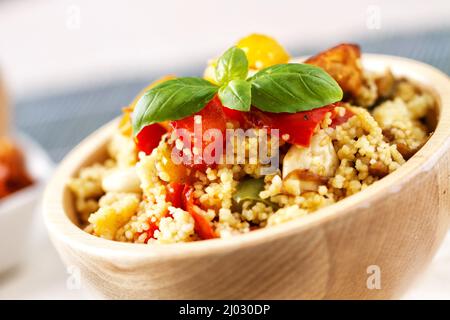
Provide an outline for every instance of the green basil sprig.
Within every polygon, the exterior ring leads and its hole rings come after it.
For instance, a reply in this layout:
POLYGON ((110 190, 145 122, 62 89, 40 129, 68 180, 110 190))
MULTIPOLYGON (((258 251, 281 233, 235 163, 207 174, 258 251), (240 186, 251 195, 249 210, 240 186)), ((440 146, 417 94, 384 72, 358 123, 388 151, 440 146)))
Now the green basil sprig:
POLYGON ((238 79, 236 80, 232 80, 224 86, 221 87, 218 92, 219 98, 224 106, 233 109, 241 111, 249 111, 251 106, 251 93, 252 87, 250 82, 243 80, 238 79))
POLYGON ((165 121, 182 119, 199 111, 212 99, 217 92, 218 88, 206 80, 194 77, 186 77, 184 78, 179 78, 166 81, 154 87, 146 92, 138 101, 132 116, 133 131, 136 135, 146 126, 156 123, 165 121))
POLYGON ((221 86, 218 93, 219 94, 219 98, 225 107, 241 111, 249 111, 251 106, 251 82, 246 81, 248 73, 248 61, 245 53, 242 49, 235 47, 231 47, 218 59, 215 71, 216 75, 216 79, 221 86))
POLYGON ((248 73, 248 61, 245 53, 242 49, 235 47, 230 47, 217 61, 215 72, 217 82, 222 85, 226 85, 229 81, 239 79, 246 80, 248 73))
POLYGON ((334 79, 322 69, 313 65, 292 63, 286 64, 275 65, 262 70, 249 79, 252 84, 252 92, 251 96, 252 104, 259 109, 264 111, 277 113, 284 112, 292 113, 310 110, 324 106, 341 100, 343 96, 342 90, 334 79))
POLYGON ((132 121, 134 134, 137 135, 145 126, 160 122, 182 119, 199 111, 217 94, 223 105, 229 108, 246 112, 250 110, 251 105, 263 111, 278 113, 282 112, 293 113, 315 109, 341 100, 343 96, 342 90, 334 79, 321 68, 305 64, 280 64, 266 68, 247 79, 248 69, 248 62, 244 51, 236 47, 231 47, 217 61, 215 72, 218 85, 213 84, 204 79, 192 77, 178 78, 164 82, 147 91, 140 99, 135 108, 132 121))

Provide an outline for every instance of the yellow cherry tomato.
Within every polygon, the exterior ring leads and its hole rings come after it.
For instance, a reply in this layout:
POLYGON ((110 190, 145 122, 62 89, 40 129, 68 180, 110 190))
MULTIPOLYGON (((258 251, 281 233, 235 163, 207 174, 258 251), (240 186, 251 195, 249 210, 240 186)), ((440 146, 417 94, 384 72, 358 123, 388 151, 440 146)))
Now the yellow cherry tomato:
POLYGON ((237 47, 238 47, 244 50, 247 56, 249 64, 249 68, 258 70, 277 64, 287 63, 289 61, 290 57, 283 47, 274 39, 268 36, 260 34, 252 34, 242 39, 237 43, 237 47))

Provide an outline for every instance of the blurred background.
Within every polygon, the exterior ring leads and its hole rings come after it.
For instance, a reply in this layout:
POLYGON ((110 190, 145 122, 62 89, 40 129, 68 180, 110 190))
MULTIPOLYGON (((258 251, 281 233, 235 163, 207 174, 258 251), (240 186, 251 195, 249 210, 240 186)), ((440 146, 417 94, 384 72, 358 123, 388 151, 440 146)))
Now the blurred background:
MULTIPOLYGON (((242 37, 253 32, 264 33, 274 37, 294 56, 310 54, 342 42, 355 42, 360 44, 364 52, 391 54, 408 57, 426 62, 450 75, 450 1, 440 0, 414 1, 363 0, 321 1, 277 0, 216 1, 206 0, 127 1, 47 0, 0 0, 0 74, 8 90, 13 110, 15 128, 33 137, 57 164, 68 151, 92 131, 118 115, 121 109, 144 87, 155 78, 165 74, 200 75, 208 59, 215 57, 242 37)), ((0 275, 0 298, 91 298, 82 287, 72 290, 66 285, 71 271, 65 269, 50 245, 38 214, 37 216, 29 252, 21 266, 0 275)), ((430 268, 404 298, 450 298, 450 242, 448 238, 430 268)))

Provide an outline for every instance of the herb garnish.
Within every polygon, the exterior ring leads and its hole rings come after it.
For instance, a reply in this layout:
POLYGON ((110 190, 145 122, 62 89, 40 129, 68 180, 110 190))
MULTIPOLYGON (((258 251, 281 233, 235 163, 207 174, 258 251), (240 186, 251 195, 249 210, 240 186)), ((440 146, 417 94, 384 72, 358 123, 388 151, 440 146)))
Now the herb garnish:
POLYGON ((218 59, 215 71, 218 85, 213 84, 201 78, 191 77, 178 78, 166 81, 150 89, 141 97, 136 106, 133 115, 133 129, 135 136, 146 126, 159 122, 177 120, 187 117, 199 111, 217 94, 225 107, 245 112, 249 111, 251 105, 263 111, 278 113, 284 112, 293 113, 315 109, 341 100, 343 95, 342 90, 334 79, 322 69, 313 65, 293 63, 275 65, 264 69, 247 79, 248 69, 248 62, 244 51, 236 47, 231 47, 218 59))

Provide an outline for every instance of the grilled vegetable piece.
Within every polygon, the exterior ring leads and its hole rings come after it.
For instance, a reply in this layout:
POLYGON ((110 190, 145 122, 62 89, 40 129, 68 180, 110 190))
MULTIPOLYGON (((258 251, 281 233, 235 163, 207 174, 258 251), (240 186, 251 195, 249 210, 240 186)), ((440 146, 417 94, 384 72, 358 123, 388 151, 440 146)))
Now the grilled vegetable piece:
POLYGON ((266 199, 262 199, 259 195, 260 192, 264 190, 264 178, 257 179, 251 178, 241 181, 238 186, 237 190, 233 196, 233 200, 238 207, 241 207, 245 201, 259 202, 263 202, 265 204, 276 208, 276 205, 270 201, 266 199))
POLYGON ((210 239, 217 238, 217 235, 214 230, 210 222, 205 218, 205 213, 202 209, 195 205, 194 196, 194 188, 186 184, 183 193, 182 198, 182 202, 185 210, 191 215, 195 222, 195 231, 200 238, 200 239, 205 240, 210 239))
POLYGON ((305 63, 315 65, 321 67, 327 72, 336 80, 343 90, 345 95, 355 98, 357 97, 363 85, 363 72, 360 61, 361 54, 359 46, 354 44, 346 44, 344 43, 320 53, 306 60, 305 63))
POLYGON ((236 193, 233 195, 233 199, 238 205, 247 200, 255 201, 259 201, 263 200, 259 197, 259 193, 263 190, 264 186, 264 179, 248 179, 240 182, 237 189, 236 193))

